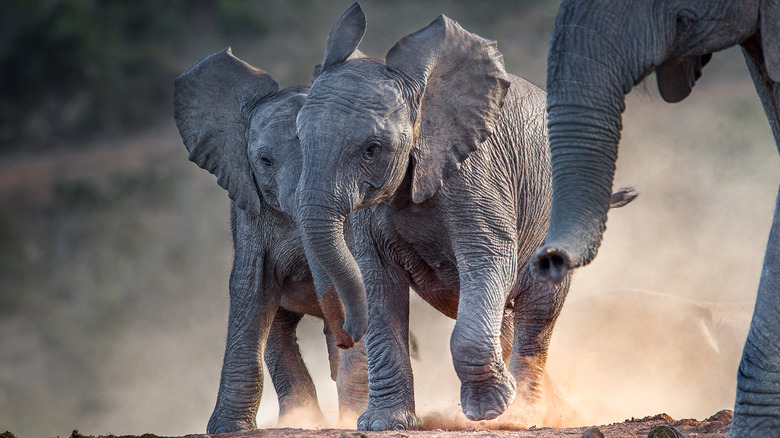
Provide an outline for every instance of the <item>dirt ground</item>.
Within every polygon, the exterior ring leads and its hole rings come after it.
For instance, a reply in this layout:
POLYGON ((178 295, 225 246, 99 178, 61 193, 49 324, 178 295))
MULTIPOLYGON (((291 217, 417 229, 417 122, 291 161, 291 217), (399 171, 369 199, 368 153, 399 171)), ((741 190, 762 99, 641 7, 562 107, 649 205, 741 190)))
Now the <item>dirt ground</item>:
MULTIPOLYGON (((555 428, 532 428, 524 430, 501 430, 477 428, 466 430, 448 430, 438 429, 418 431, 401 431, 367 432, 343 429, 311 429, 283 428, 261 429, 250 432, 212 435, 187 435, 188 438, 222 437, 271 438, 290 438, 301 437, 324 438, 494 438, 502 437, 513 438, 533 438, 578 437, 588 438, 607 437, 631 437, 672 438, 676 436, 689 437, 727 437, 733 413, 728 410, 724 410, 703 421, 688 419, 676 420, 665 414, 637 419, 631 419, 624 422, 595 427, 555 428)), ((97 438, 73 431, 71 438, 97 438)), ((145 434, 137 438, 151 438, 157 436, 145 434)), ((136 438, 133 436, 123 436, 122 438, 136 438)))

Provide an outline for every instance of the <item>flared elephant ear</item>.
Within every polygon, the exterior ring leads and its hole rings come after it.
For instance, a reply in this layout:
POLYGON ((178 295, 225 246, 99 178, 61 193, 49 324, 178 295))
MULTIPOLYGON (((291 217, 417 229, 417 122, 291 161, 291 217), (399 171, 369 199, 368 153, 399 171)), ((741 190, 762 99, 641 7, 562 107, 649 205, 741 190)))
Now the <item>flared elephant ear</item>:
POLYGON ((662 98, 669 103, 675 103, 680 101, 687 97, 691 92, 696 82, 701 75, 703 67, 708 63, 711 58, 711 54, 700 56, 695 56, 677 59, 668 61, 656 68, 657 85, 662 98))
POLYGON ((764 55, 767 71, 770 78, 776 82, 780 82, 780 0, 762 0, 760 5, 761 27, 761 36, 764 55))
POLYGON ((260 196, 253 181, 247 154, 246 133, 252 108, 262 99, 277 92, 280 86, 271 76, 233 56, 232 51, 228 48, 223 51, 209 56, 196 63, 174 81, 174 117, 181 136, 189 154, 189 160, 216 176, 218 185, 227 190, 229 198, 240 208, 257 214, 260 210, 260 196))
POLYGON ((496 43, 466 31, 456 22, 442 15, 426 27, 401 39, 388 53, 386 59, 387 68, 411 83, 409 88, 414 91, 411 104, 414 127, 415 145, 412 152, 413 170, 411 195, 413 202, 420 203, 432 197, 448 177, 457 172, 462 162, 486 139, 492 134, 510 84, 504 66, 502 54, 496 49, 496 43))
MULTIPOLYGON (((342 15, 335 24, 327 38, 326 49, 322 63, 318 66, 321 72, 333 65, 346 61, 350 56, 354 54, 365 33, 366 27, 366 18, 362 9, 356 1, 342 15)), ((315 73, 319 74, 315 68, 315 73)))

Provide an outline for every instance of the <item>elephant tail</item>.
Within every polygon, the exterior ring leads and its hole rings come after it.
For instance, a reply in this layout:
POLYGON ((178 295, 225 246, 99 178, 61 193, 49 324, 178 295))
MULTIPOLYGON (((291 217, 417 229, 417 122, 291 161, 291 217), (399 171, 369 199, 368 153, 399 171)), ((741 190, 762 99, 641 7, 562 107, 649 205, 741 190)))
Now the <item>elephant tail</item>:
POLYGON ((624 206, 630 203, 638 197, 639 193, 632 187, 625 187, 620 189, 616 192, 611 194, 610 199, 610 209, 619 208, 624 206))

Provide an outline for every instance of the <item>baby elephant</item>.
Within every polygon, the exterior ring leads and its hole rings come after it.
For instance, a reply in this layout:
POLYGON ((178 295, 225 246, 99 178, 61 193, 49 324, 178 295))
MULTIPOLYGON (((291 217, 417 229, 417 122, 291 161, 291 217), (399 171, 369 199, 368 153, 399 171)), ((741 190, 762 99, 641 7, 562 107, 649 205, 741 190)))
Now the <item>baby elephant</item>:
MULTIPOLYGON (((552 186, 546 126, 544 92, 521 78, 507 74, 495 43, 471 33, 443 15, 426 27, 399 40, 382 60, 369 58, 350 59, 365 34, 366 18, 357 2, 340 17, 327 40, 324 59, 296 122, 303 153, 303 169, 297 193, 301 203, 299 222, 307 254, 327 271, 345 305, 345 331, 356 340, 364 335, 369 359, 369 405, 357 423, 362 430, 417 429, 412 372, 408 353, 409 287, 440 312, 457 320, 450 339, 453 364, 461 382, 461 408, 468 420, 491 420, 506 410, 519 391, 522 400, 533 402, 539 398, 551 333, 568 291, 568 278, 560 285, 537 284, 530 274, 528 260, 546 235, 552 186), (506 365, 501 335, 509 313, 513 330, 511 355, 506 365), (347 223, 354 229, 354 250, 350 251, 343 237, 347 223)), ((625 204, 633 194, 617 194, 625 204)))
POLYGON ((296 117, 308 92, 308 87, 300 86, 283 89, 266 73, 233 56, 229 48, 195 63, 175 81, 174 118, 191 160, 217 177, 217 183, 226 190, 231 201, 230 215, 235 256, 229 284, 230 300, 229 325, 218 398, 207 428, 208 434, 256 428, 256 416, 263 388, 262 366, 259 361, 263 354, 279 399, 280 419, 300 408, 319 410, 315 388, 300 354, 295 335, 296 327, 304 314, 323 318, 332 377, 337 383, 341 412, 362 412, 367 403, 367 374, 363 343, 339 355, 338 345, 351 346, 350 338, 343 331, 343 309, 334 291, 324 281, 319 300, 295 220, 296 213, 295 192, 301 169, 301 151, 296 135, 296 117))

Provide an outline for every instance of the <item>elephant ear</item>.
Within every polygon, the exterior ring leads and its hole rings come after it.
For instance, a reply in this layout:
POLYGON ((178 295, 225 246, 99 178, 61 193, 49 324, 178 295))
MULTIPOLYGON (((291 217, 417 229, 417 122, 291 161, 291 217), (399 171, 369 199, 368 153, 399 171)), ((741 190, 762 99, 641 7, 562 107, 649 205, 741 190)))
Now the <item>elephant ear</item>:
MULTIPOLYGON (((342 15, 335 24, 331 32, 327 38, 326 49, 322 63, 318 66, 321 72, 331 66, 345 61, 356 52, 357 47, 362 39, 366 29, 366 18, 362 9, 356 1, 342 15)), ((315 67, 315 73, 318 74, 315 67)))
POLYGON ((695 56, 670 60, 662 64, 656 69, 657 85, 662 98, 669 103, 675 103, 681 101, 691 93, 696 81, 701 76, 703 67, 708 63, 711 58, 712 54, 707 54, 702 56, 695 56))
POLYGON ((414 127, 415 145, 412 152, 413 168, 411 193, 413 202, 420 203, 432 197, 448 177, 457 172, 462 162, 486 139, 492 134, 510 84, 504 66, 502 54, 496 49, 496 43, 464 30, 457 22, 442 15, 426 27, 401 39, 388 53, 386 59, 387 68, 411 82, 410 88, 414 91, 411 104, 414 127))
POLYGON ((260 213, 260 197, 256 189, 247 155, 246 132, 248 128, 251 111, 260 100, 277 92, 280 86, 271 76, 233 56, 231 49, 227 48, 223 51, 209 56, 196 63, 174 81, 174 117, 181 136, 189 154, 189 160, 216 176, 218 185, 227 190, 229 198, 235 202, 238 207, 250 212, 260 213))
POLYGON ((760 5, 761 27, 761 36, 764 56, 769 77, 775 82, 780 82, 780 0, 762 0, 760 5))

